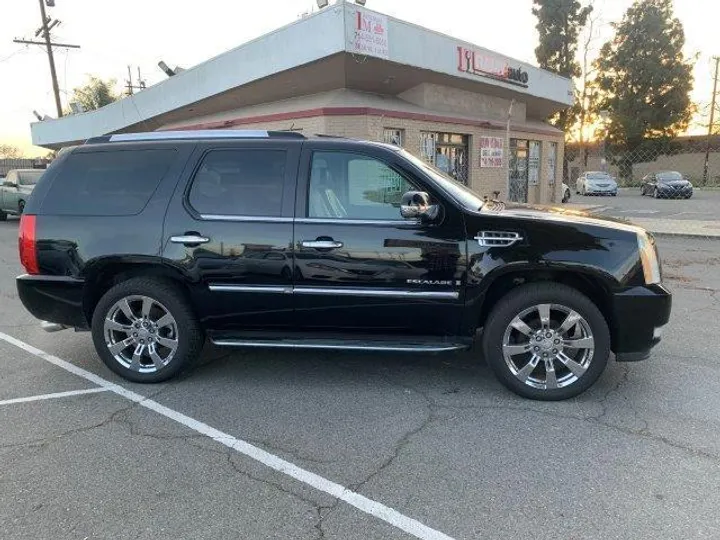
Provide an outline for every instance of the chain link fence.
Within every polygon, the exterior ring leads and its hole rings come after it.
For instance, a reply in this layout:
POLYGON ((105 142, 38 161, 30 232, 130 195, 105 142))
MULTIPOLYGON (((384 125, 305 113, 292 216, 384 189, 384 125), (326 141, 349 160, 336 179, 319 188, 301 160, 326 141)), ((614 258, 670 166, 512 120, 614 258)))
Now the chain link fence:
POLYGON ((595 208, 598 213, 626 219, 659 234, 675 234, 720 239, 720 135, 682 137, 664 142, 648 142, 631 151, 617 150, 599 141, 583 145, 571 143, 566 145, 563 167, 564 182, 570 187, 573 203, 595 208), (591 199, 583 195, 595 193, 612 195, 614 188, 613 180, 617 183, 617 198, 591 199), (603 175, 586 173, 607 173, 611 179, 603 175))
POLYGON ((15 169, 43 169, 47 167, 50 161, 50 160, 43 158, 0 158, 0 177, 5 177, 8 171, 15 169))

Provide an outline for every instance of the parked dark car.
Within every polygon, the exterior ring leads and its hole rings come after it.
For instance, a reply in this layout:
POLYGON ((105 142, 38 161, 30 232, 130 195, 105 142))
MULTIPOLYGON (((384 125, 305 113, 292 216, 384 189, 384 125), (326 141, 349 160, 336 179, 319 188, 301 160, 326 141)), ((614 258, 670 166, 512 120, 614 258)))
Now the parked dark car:
POLYGON ((198 356, 206 337, 217 346, 330 349, 358 351, 437 352, 470 349, 481 327, 483 355, 502 383, 521 396, 552 401, 576 396, 593 384, 605 368, 612 350, 620 362, 647 359, 670 315, 671 295, 661 283, 660 264, 653 238, 642 229, 561 209, 552 210, 490 202, 397 146, 327 137, 307 138, 298 133, 211 131, 112 135, 92 140, 56 158, 29 198, 20 226, 20 258, 27 272, 16 280, 23 304, 51 330, 67 327, 90 329, 98 354, 110 369, 133 382, 158 382, 172 377, 198 356))
POLYGON ((651 173, 645 176, 642 181, 641 192, 642 195, 650 195, 656 198, 688 199, 692 197, 693 193, 693 185, 680 172, 674 171, 663 171, 655 173, 651 173))

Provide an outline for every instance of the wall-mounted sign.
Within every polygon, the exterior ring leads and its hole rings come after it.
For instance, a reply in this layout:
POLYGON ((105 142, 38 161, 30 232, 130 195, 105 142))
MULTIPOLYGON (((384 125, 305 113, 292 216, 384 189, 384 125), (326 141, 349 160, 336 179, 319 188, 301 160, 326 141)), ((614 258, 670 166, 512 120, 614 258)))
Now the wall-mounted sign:
POLYGON ((351 19, 352 29, 348 28, 349 33, 348 37, 351 52, 385 59, 389 58, 388 20, 387 16, 374 13, 358 8, 356 8, 351 19))
POLYGON ((483 52, 472 50, 462 46, 457 46, 458 71, 482 77, 487 77, 525 88, 528 88, 529 77, 528 73, 520 66, 511 66, 505 59, 483 52))
POLYGON ((482 136, 480 139, 480 167, 489 168, 498 168, 502 167, 504 147, 504 139, 499 137, 488 137, 482 136))

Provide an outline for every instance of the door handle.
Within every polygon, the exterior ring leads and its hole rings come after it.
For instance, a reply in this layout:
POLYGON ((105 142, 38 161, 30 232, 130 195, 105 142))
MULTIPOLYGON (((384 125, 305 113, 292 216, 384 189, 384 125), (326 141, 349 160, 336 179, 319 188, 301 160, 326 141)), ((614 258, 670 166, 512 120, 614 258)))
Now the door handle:
POLYGON ((302 241, 301 243, 302 247, 306 248, 323 249, 336 249, 341 248, 345 245, 341 242, 332 240, 314 240, 312 241, 302 241))
POLYGON ((210 242, 209 238, 193 233, 187 233, 184 235, 173 236, 170 238, 170 242, 178 244, 193 245, 197 245, 204 244, 210 242))

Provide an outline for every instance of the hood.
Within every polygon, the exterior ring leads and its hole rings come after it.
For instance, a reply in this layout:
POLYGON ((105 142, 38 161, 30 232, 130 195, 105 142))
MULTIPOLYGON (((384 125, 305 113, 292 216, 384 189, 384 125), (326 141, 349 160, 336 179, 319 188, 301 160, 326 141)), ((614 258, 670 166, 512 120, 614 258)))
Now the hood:
POLYGON ((557 206, 536 205, 515 203, 499 203, 489 202, 478 213, 483 214, 497 214, 505 217, 551 221, 559 223, 575 223, 608 228, 636 233, 645 231, 640 227, 620 218, 603 217, 597 216, 585 211, 575 210, 557 206))
POLYGON ((686 180, 671 180, 673 181, 659 182, 658 183, 659 186, 676 187, 685 187, 691 184, 690 183, 690 182, 686 180))
POLYGON ((604 178, 600 179, 596 178, 589 178, 586 180, 590 183, 601 184, 617 184, 616 180, 612 178, 604 178))

